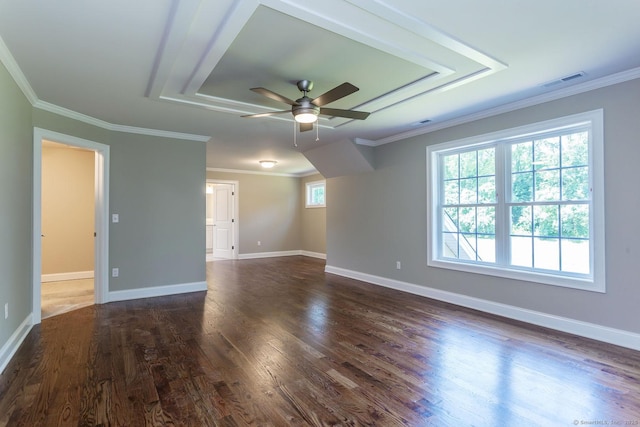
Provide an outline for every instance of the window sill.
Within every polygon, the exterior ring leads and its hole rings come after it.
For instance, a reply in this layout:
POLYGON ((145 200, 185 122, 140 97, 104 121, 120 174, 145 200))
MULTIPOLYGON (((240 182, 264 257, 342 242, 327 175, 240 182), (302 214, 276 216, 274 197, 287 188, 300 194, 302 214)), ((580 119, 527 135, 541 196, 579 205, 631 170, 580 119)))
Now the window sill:
POLYGON ((527 271, 511 268, 496 267, 471 263, 457 262, 453 262, 441 260, 431 260, 427 262, 429 266, 465 272, 492 276, 522 281, 532 282, 538 284, 543 284, 600 293, 606 293, 606 289, 604 281, 596 281, 586 278, 560 276, 538 272, 527 271))

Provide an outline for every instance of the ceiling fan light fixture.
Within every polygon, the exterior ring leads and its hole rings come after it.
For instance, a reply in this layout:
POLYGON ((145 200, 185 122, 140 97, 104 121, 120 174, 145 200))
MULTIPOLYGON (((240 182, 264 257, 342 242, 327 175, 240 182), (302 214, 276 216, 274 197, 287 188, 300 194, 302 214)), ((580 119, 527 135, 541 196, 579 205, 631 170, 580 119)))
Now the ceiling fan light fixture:
POLYGON ((295 120, 299 123, 313 123, 317 121, 317 115, 316 115, 312 113, 300 113, 295 116, 295 120))
POLYGON ((277 161, 273 160, 260 160, 259 162, 262 167, 266 169, 269 169, 274 167, 277 163, 277 161))

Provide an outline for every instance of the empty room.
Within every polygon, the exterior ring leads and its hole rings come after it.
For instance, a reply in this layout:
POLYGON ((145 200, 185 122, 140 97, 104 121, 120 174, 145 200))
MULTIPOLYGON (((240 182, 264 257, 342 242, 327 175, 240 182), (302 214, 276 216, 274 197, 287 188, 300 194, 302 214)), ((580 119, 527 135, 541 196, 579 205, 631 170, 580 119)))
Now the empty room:
POLYGON ((0 0, 0 426, 509 426, 640 425, 640 284, 637 275, 640 200, 636 186, 640 153, 640 2, 596 2, 575 0, 526 2, 424 1, 153 0, 96 2, 0 0))

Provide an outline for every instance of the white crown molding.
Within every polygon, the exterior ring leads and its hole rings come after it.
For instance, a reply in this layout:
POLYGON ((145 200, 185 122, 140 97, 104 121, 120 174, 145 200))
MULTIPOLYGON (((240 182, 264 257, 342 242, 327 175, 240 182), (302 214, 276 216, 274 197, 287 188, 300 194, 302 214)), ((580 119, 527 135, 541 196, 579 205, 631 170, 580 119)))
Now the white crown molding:
POLYGON ((40 100, 33 89, 11 53, 1 37, 0 38, 0 60, 30 103, 35 108, 43 110, 111 131, 162 137, 203 142, 209 142, 210 136, 183 133, 153 129, 114 124, 44 101, 40 100))
POLYGON ((246 174, 259 175, 274 176, 285 177, 300 178, 317 174, 317 171, 301 173, 301 174, 282 173, 272 172, 252 171, 246 170, 232 169, 216 168, 208 167, 205 169, 209 172, 218 172, 229 173, 246 174))
POLYGON ((325 268, 325 272, 362 281, 368 283, 393 289, 453 304, 500 316, 580 336, 640 351, 640 334, 568 318, 522 308, 492 301, 410 283, 327 265, 325 268))
POLYGON ((32 105, 37 101, 37 97, 33 89, 17 64, 13 56, 0 36, 0 60, 25 96, 32 105))
POLYGON ((183 133, 138 127, 114 124, 62 107, 38 99, 33 105, 36 108, 79 121, 85 123, 111 131, 169 138, 205 142, 209 141, 210 137, 208 136, 183 133))
POLYGON ((621 72, 551 92, 484 110, 479 112, 426 126, 419 129, 404 132, 377 140, 369 140, 361 138, 357 138, 353 141, 360 145, 376 147, 381 145, 406 139, 482 119, 540 104, 591 91, 613 85, 640 78, 640 67, 621 72))

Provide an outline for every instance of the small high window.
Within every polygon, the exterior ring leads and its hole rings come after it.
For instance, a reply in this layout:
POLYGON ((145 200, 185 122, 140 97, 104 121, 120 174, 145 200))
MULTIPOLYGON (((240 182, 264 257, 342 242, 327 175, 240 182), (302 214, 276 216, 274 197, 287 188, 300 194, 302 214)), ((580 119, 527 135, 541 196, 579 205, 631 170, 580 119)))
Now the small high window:
POLYGON ((310 208, 325 207, 326 205, 325 198, 326 194, 325 193, 326 187, 324 179, 323 181, 318 181, 310 182, 306 183, 306 200, 305 207, 310 208))

